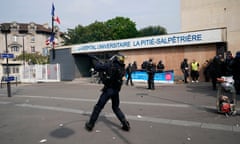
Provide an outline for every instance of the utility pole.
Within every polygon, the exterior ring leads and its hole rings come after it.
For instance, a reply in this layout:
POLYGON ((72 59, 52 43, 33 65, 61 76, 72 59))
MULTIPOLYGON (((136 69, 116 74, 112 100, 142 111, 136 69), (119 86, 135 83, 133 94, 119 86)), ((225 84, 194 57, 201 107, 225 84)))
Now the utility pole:
POLYGON ((25 35, 22 36, 23 44, 23 63, 25 69, 25 44, 24 39, 25 35))
MULTIPOLYGON (((6 50, 6 54, 8 54, 8 50, 7 37, 7 33, 11 32, 10 31, 10 26, 6 24, 2 24, 0 28, 1 28, 1 32, 5 34, 5 38, 6 50)), ((9 68, 8 59, 8 55, 6 58, 6 66, 7 80, 7 89, 8 97, 11 97, 11 87, 9 77, 9 68)))

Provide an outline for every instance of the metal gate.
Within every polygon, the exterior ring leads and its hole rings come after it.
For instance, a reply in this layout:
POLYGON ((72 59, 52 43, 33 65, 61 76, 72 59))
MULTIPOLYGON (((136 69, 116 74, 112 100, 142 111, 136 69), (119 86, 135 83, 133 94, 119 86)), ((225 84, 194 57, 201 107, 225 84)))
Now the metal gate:
POLYGON ((31 83, 38 82, 59 82, 60 80, 60 65, 58 64, 47 64, 45 65, 26 65, 21 68, 21 72, 20 77, 21 75, 20 81, 23 82, 33 82, 31 83))

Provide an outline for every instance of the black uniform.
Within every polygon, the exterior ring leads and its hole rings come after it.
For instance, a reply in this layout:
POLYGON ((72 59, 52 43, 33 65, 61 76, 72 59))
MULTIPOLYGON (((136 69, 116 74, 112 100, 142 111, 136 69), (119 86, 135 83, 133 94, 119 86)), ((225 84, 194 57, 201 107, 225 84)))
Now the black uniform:
POLYGON ((189 76, 189 69, 188 60, 186 59, 184 59, 181 64, 180 67, 182 72, 184 76, 184 82, 187 83, 188 83, 187 79, 189 76))
POLYGON ((212 82, 213 91, 214 90, 216 90, 217 82, 217 78, 219 78, 224 75, 224 69, 223 71, 224 67, 224 64, 221 60, 219 56, 215 56, 213 60, 209 65, 209 71, 212 82))
POLYGON ((233 61, 232 66, 232 71, 234 82, 234 84, 237 94, 240 94, 240 52, 237 52, 236 56, 233 61))
POLYGON ((113 58, 112 60, 107 63, 102 64, 100 63, 96 64, 95 69, 97 71, 105 72, 104 73, 104 77, 103 75, 102 81, 104 85, 104 88, 102 89, 102 93, 97 103, 94 108, 89 120, 85 125, 86 129, 90 131, 92 130, 99 115, 101 111, 104 107, 108 100, 111 99, 112 103, 112 109, 115 114, 122 124, 122 129, 127 131, 130 130, 130 126, 128 121, 126 120, 125 116, 121 110, 120 111, 119 105, 120 101, 119 100, 119 92, 121 88, 122 84, 122 78, 124 75, 124 71, 125 67, 124 63, 118 60, 118 58, 113 58))
POLYGON ((157 69, 160 71, 158 72, 163 72, 163 71, 165 67, 161 60, 160 60, 157 66, 157 69))
POLYGON ((126 84, 127 86, 130 80, 131 86, 133 86, 134 85, 132 81, 132 76, 133 68, 131 64, 129 63, 126 69, 127 77, 126 84))
POLYGON ((152 59, 150 59, 147 65, 147 69, 148 79, 148 89, 153 89, 154 90, 155 89, 154 82, 154 75, 156 70, 156 66, 153 64, 152 59))

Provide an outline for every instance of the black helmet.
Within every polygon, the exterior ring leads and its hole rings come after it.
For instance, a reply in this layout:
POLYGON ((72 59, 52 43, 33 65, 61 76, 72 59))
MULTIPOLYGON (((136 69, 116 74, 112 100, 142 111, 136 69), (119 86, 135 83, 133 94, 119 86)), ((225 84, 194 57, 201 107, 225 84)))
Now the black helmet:
POLYGON ((124 64, 124 59, 126 58, 122 55, 120 54, 117 54, 113 55, 110 59, 110 61, 114 62, 118 62, 122 64, 124 64))
POLYGON ((236 58, 240 58, 240 51, 237 51, 236 54, 236 58))

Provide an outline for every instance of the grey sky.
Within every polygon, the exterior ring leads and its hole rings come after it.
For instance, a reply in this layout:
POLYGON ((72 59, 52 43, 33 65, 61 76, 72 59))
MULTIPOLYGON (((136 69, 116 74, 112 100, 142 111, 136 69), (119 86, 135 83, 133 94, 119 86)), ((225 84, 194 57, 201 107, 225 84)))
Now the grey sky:
POLYGON ((49 0, 1 0, 0 19, 0 23, 7 22, 11 22, 15 21, 25 23, 34 22, 40 24, 51 23, 51 6, 53 2, 55 6, 55 15, 60 17, 61 22, 60 26, 61 31, 65 31, 68 28, 73 28, 79 24, 85 26, 90 24, 95 21, 99 21, 103 22, 118 16, 126 17, 136 23, 137 29, 143 28, 149 26, 154 26, 159 25, 165 27, 169 33, 173 33, 180 32, 180 0, 149 0, 145 1, 141 0, 66 0, 68 1, 61 0, 57 0, 53 1, 49 0))

